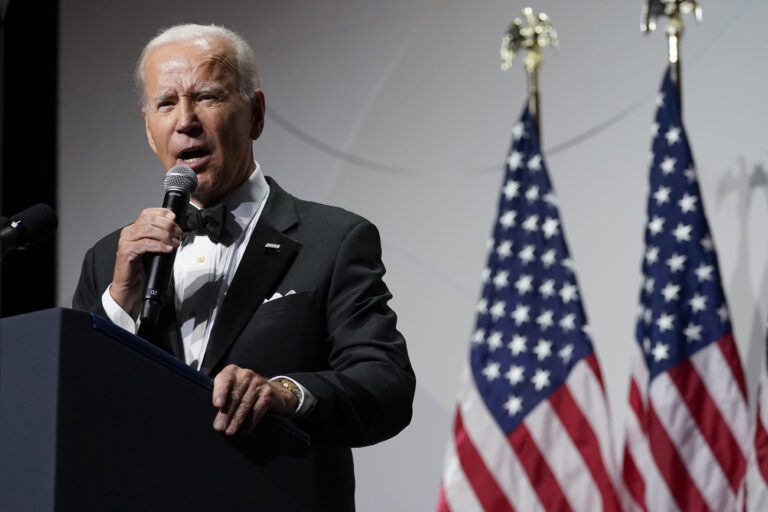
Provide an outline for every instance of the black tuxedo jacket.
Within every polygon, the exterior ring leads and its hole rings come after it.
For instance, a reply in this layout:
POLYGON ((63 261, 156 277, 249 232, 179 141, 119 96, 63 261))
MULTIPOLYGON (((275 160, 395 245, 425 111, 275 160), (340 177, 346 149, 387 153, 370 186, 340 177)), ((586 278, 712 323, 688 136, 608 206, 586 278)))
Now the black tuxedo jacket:
MULTIPOLYGON (((369 445, 393 436, 410 422, 415 383, 404 340, 396 328, 396 314, 386 305, 391 296, 382 279, 384 272, 378 231, 370 222, 345 210, 296 199, 269 178, 270 195, 218 313, 200 370, 213 377, 230 362, 251 369, 264 376, 287 375, 302 383, 317 399, 316 407, 305 417, 295 421, 311 435, 311 471, 309 475, 316 496, 308 501, 317 504, 316 510, 354 510, 354 480, 351 447, 369 445), (296 293, 263 303, 277 291, 284 295, 292 289, 296 293)), ((104 314, 100 298, 111 282, 119 236, 119 230, 100 240, 87 252, 73 303, 74 308, 104 314)), ((183 350, 171 296, 156 328, 139 330, 140 335, 183 360, 183 350)), ((300 490, 303 482, 292 479, 300 490)))

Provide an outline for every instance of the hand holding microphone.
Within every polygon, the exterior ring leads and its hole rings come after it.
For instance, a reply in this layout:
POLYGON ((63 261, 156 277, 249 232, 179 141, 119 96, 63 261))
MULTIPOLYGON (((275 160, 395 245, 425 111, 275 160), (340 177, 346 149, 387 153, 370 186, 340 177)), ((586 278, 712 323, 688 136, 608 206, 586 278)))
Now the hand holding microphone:
POLYGON ((134 318, 141 312, 142 323, 155 324, 162 305, 162 299, 167 288, 173 261, 172 256, 178 246, 182 231, 178 224, 185 214, 189 199, 197 184, 197 179, 193 171, 187 166, 176 166, 169 170, 164 178, 165 194, 162 208, 148 208, 143 210, 135 222, 122 230, 119 241, 116 261, 110 293, 117 304, 134 318))

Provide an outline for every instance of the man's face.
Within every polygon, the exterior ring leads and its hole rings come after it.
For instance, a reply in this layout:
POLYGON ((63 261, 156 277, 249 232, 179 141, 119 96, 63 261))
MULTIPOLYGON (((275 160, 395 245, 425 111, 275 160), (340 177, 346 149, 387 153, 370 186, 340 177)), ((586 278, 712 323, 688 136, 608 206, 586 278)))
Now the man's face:
POLYGON ((146 102, 143 111, 149 144, 167 170, 176 165, 187 165, 195 171, 198 179, 198 186, 192 200, 204 206, 216 203, 247 179, 254 167, 251 142, 260 135, 264 116, 264 96, 260 90, 249 103, 239 92, 235 58, 230 45, 226 41, 215 39, 197 39, 160 46, 151 52, 145 63, 145 86, 146 102))

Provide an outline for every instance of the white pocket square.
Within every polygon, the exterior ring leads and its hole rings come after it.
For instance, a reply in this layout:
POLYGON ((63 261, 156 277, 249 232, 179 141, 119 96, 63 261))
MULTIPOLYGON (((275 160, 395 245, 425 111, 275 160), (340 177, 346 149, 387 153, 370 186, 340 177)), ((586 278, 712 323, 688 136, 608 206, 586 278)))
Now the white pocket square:
POLYGON ((265 298, 263 302, 264 303, 265 303, 285 297, 296 293, 295 290, 290 290, 283 295, 278 292, 276 292, 269 298, 265 298))

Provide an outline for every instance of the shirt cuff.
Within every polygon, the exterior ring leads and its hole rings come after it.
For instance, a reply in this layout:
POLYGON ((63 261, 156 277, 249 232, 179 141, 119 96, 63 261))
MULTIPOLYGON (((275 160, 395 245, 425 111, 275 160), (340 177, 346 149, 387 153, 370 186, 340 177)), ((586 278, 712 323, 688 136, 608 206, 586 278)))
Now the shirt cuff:
POLYGON ((112 297, 110 293, 111 283, 102 296, 102 305, 106 313, 109 320, 120 327, 133 334, 136 334, 138 329, 138 321, 133 319, 130 315, 121 308, 112 297))
POLYGON ((290 377, 281 375, 269 379, 270 382, 284 379, 289 381, 295 385, 299 390, 298 404, 296 409, 294 412, 294 416, 298 417, 302 417, 309 413, 314 407, 317 400, 315 396, 308 390, 298 382, 290 377))

